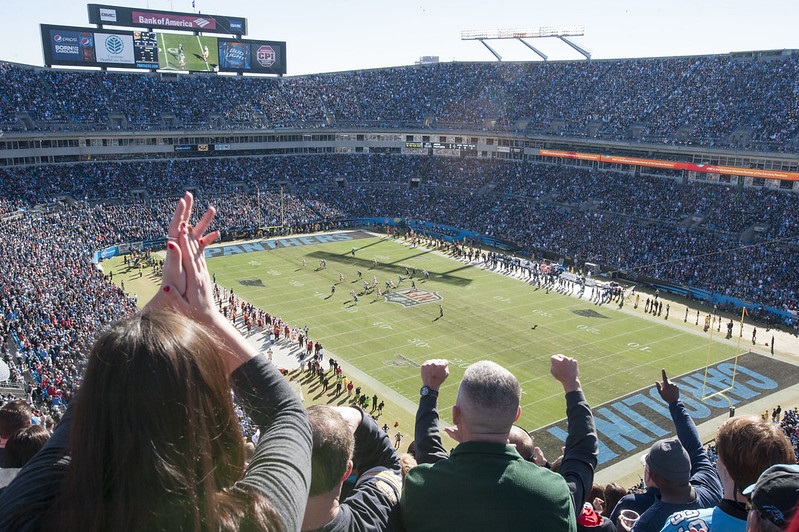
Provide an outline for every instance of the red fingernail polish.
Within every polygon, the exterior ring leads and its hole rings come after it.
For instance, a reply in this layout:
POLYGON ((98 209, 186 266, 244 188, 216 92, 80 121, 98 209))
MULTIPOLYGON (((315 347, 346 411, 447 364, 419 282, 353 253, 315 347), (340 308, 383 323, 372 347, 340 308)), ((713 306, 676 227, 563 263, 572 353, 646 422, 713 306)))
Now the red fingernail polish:
POLYGON ((170 286, 164 286, 163 288, 164 292, 169 292, 170 290, 170 286))
POLYGON ((177 247, 171 242, 170 241, 167 245, 170 250, 173 250, 177 247))

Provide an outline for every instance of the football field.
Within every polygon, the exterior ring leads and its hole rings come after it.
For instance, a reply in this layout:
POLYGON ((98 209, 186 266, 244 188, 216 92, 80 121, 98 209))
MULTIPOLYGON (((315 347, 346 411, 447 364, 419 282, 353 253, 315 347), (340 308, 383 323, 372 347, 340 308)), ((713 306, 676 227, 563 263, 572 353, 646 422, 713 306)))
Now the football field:
MULTIPOLYGON (((675 430, 669 412, 653 385, 663 367, 681 390, 681 398, 708 441, 733 406, 741 413, 760 413, 780 402, 793 404, 799 397, 799 367, 795 363, 798 344, 788 333, 761 331, 757 344, 752 343, 753 324, 746 323, 742 333, 736 317, 732 338, 725 338, 728 316, 705 332, 702 326, 711 309, 696 302, 672 300, 668 320, 665 308, 659 317, 644 312, 646 292, 635 309, 633 295, 620 310, 617 303, 598 305, 590 301, 590 287, 583 297, 537 287, 504 272, 487 270, 481 262, 470 264, 426 247, 413 247, 402 239, 385 238, 365 231, 342 231, 336 233, 286 237, 247 242, 224 243, 207 249, 208 264, 219 285, 293 326, 309 328, 309 337, 325 346, 326 356, 338 359, 345 374, 368 395, 377 394, 387 407, 377 422, 388 424, 391 436, 400 431, 411 440, 420 385, 419 365, 429 358, 450 359, 450 377, 440 391, 439 408, 443 423, 451 424, 451 411, 463 371, 470 363, 488 358, 513 371, 523 389, 520 426, 535 431, 536 442, 550 458, 558 455, 567 434, 563 389, 549 374, 549 357, 557 352, 579 359, 582 387, 593 410, 599 441, 599 470, 607 468, 613 480, 621 469, 632 484, 641 467, 635 456, 675 430), (383 292, 388 281, 392 286, 386 296, 363 288, 375 280, 383 292), (776 333, 779 347, 777 358, 768 349, 776 333)), ((161 275, 149 268, 144 276, 118 256, 102 267, 117 274, 112 279, 143 305, 157 289, 161 275)), ((347 404, 347 396, 324 391, 315 379, 297 379, 305 403, 347 404)), ((299 364, 283 341, 277 362, 291 371, 299 364)), ((264 353, 272 344, 266 335, 257 332, 248 337, 264 353)), ((456 444, 443 435, 445 447, 456 444)))
MULTIPOLYGON (((549 374, 549 355, 562 353, 579 359, 582 384, 592 405, 602 404, 651 384, 665 367, 671 375, 681 375, 736 356, 736 343, 720 343, 670 325, 665 319, 649 318, 618 310, 616 304, 599 306, 580 298, 538 288, 514 278, 464 263, 430 249, 357 231, 328 235, 321 243, 318 236, 278 239, 258 243, 231 245, 209 250, 209 267, 220 283, 248 301, 295 326, 309 326, 309 336, 323 345, 328 354, 355 367, 416 404, 420 382, 418 365, 431 357, 451 360, 451 374, 441 391, 442 411, 452 405, 463 370, 474 361, 490 359, 513 371, 523 388, 521 425, 529 429, 543 426, 565 417, 562 388, 549 374), (382 291, 387 280, 395 284, 387 297, 364 291, 364 281, 371 283, 375 277, 382 291), (423 279, 422 270, 429 272, 429 279, 423 279), (405 268, 416 273, 409 279, 405 268), (356 303, 350 291, 359 296, 356 303)), ((683 315, 672 309, 671 321, 683 321, 683 315)))
POLYGON ((158 32, 159 58, 159 68, 163 70, 179 70, 212 72, 219 62, 218 48, 216 42, 216 38, 196 35, 162 33, 158 32))

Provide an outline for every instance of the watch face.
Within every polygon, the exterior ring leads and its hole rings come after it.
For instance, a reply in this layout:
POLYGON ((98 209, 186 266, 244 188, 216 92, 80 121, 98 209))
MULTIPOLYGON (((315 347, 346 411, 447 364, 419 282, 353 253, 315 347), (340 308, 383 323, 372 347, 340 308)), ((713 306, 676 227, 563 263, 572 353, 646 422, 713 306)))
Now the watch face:
POLYGON ((429 389, 427 386, 423 386, 420 391, 421 396, 425 396, 429 394, 429 389))

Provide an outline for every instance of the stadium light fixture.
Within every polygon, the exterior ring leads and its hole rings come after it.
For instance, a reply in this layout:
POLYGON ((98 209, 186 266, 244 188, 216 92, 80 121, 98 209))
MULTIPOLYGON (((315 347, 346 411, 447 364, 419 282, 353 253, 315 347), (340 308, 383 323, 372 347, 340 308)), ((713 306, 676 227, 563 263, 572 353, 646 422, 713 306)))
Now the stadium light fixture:
POLYGON ((461 40, 503 39, 535 38, 569 36, 584 36, 584 26, 545 26, 534 29, 508 29, 486 30, 465 30, 461 32, 461 40))
POLYGON ((558 38, 583 55, 586 59, 590 59, 590 53, 565 37, 584 36, 584 26, 573 25, 565 26, 545 26, 537 28, 517 29, 473 30, 462 30, 461 35, 461 40, 479 40, 500 62, 502 57, 485 42, 489 40, 516 39, 536 53, 546 62, 547 56, 524 40, 528 38, 558 38))

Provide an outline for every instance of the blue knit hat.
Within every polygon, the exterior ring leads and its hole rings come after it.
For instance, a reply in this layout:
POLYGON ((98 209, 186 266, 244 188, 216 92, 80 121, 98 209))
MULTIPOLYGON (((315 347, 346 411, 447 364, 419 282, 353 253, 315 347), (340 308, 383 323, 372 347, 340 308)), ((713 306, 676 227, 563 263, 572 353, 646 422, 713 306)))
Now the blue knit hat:
POLYGON ((651 448, 645 459, 650 472, 670 481, 676 483, 687 483, 690 479, 691 466, 690 457, 677 438, 671 438, 657 441, 651 448))

